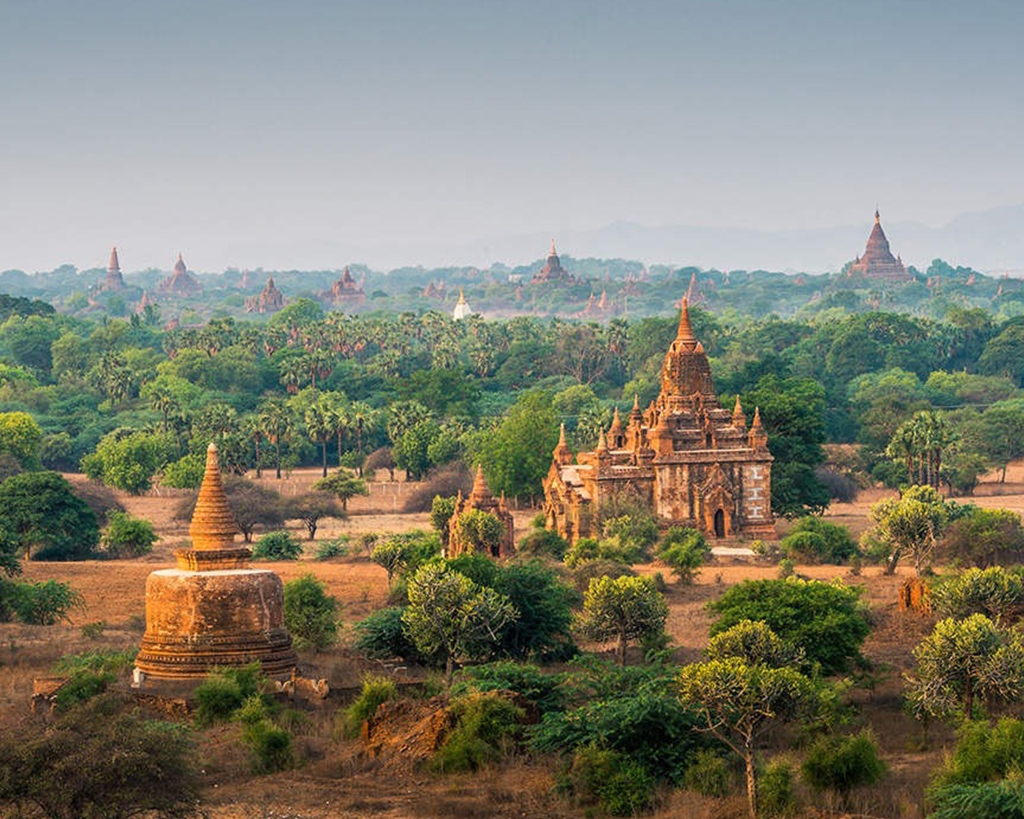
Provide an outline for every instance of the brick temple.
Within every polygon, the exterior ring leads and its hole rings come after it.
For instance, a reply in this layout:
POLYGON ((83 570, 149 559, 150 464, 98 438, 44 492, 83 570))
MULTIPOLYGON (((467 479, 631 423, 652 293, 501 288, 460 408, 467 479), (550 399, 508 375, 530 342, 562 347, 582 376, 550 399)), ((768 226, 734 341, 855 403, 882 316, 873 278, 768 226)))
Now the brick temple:
POLYGON ((895 281, 906 281, 911 278, 899 255, 893 256, 889 243, 880 223, 880 214, 876 207, 874 225, 868 239, 863 256, 859 256, 847 268, 847 275, 851 277, 859 277, 871 279, 883 279, 895 281))
POLYGON ((564 426, 544 485, 546 526, 572 542, 580 538, 600 535, 595 519, 603 505, 616 498, 634 498, 649 507, 662 524, 691 526, 714 538, 776 536, 770 504, 772 459, 758 409, 749 428, 738 398, 732 411, 720 407, 713 385, 707 355, 692 331, 687 302, 683 302, 678 331, 661 368, 661 393, 644 412, 636 401, 625 425, 616 409, 610 429, 601 435, 595 450, 573 455, 566 442, 564 426))

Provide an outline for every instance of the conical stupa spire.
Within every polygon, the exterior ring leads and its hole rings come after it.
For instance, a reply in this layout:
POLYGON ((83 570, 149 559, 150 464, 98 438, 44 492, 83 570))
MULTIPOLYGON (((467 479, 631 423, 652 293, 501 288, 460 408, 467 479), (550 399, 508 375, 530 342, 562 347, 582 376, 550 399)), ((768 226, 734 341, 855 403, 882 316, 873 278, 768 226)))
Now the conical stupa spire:
POLYGON ((112 248, 108 265, 108 272, 120 272, 119 261, 116 244, 112 248))
POLYGON ((564 422, 560 424, 560 436, 558 444, 559 448, 567 446, 565 431, 565 426, 564 422))
POLYGON ((557 253, 555 245, 555 239, 552 237, 550 245, 549 257, 553 256, 557 256, 557 253))
POLYGON ((619 407, 615 407, 613 418, 610 429, 610 432, 616 433, 622 431, 622 424, 620 414, 618 408, 619 407))
POLYGON ((752 429, 755 430, 763 429, 761 420, 759 412, 759 407, 755 407, 755 413, 752 424, 752 429))
POLYGON ((471 497, 475 500, 490 498, 491 494, 485 479, 482 466, 478 465, 474 481, 471 497))
POLYGON ((745 427, 746 423, 745 415, 742 408, 739 395, 737 394, 732 416, 734 427, 745 427))
POLYGON ((639 407, 639 399, 638 394, 635 394, 634 399, 633 411, 638 412, 640 408, 639 407))
POLYGON ((225 549, 232 548, 235 535, 238 529, 223 489, 216 444, 212 443, 208 446, 205 472, 189 530, 193 548, 198 551, 225 549))
POLYGON ((459 295, 458 304, 462 305, 466 304, 465 296, 464 295, 463 286, 460 285, 459 291, 459 295))
POLYGON ((688 309, 688 299, 684 298, 682 304, 679 327, 676 340, 692 344, 697 343, 691 326, 688 309))

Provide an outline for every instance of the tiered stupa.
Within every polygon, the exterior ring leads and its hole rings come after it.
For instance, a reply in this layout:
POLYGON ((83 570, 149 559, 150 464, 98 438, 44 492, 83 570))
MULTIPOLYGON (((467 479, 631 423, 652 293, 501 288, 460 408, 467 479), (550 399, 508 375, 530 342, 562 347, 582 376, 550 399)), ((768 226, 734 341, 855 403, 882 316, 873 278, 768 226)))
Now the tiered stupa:
POLYGON ((459 287, 459 299, 453 311, 453 320, 461 320, 471 315, 473 312, 465 298, 462 286, 459 287))
POLYGON ((554 281, 573 281, 574 277, 562 267, 559 257, 556 250, 554 238, 552 240, 545 266, 532 277, 531 283, 538 283, 554 281))
POLYGON ((161 282, 158 288, 160 292, 185 297, 197 295, 202 292, 202 286, 188 271, 179 251, 171 276, 161 282))
POLYGON ((247 312, 253 312, 262 314, 276 312, 282 309, 285 303, 284 295, 276 286, 272 275, 270 275, 264 289, 259 294, 245 300, 245 308, 247 312))
POLYGON ((102 289, 105 291, 119 291, 125 289, 126 285, 123 279, 120 267, 116 246, 114 246, 111 251, 109 262, 104 283, 102 289))
POLYGON ((891 252, 889 243, 880 223, 880 214, 876 207, 874 225, 868 239, 864 253, 848 266, 847 275, 851 277, 861 277, 871 279, 885 279, 895 281, 908 281, 910 277, 899 256, 894 257, 891 252))
POLYGON ((175 551, 178 567, 151 572, 146 585, 146 629, 136 661, 136 682, 145 685, 145 679, 186 680, 204 677, 211 669, 260 662, 263 673, 274 678, 288 677, 296 667, 297 658, 283 620, 283 584, 276 572, 249 568, 250 549, 234 544, 237 527, 222 486, 216 446, 211 443, 207 452, 206 468, 189 531, 192 546, 175 551))
POLYGON ((503 526, 502 540, 497 549, 490 556, 495 557, 510 557, 514 552, 514 524, 513 517, 507 506, 504 495, 499 499, 494 498, 487 484, 481 467, 478 466, 473 487, 470 496, 464 499, 460 491, 457 497, 454 511, 449 521, 449 534, 447 556, 454 557, 469 550, 466 544, 460 541, 458 533, 458 521, 465 513, 475 510, 492 514, 503 526))
POLYGON ((318 294, 321 301, 336 305, 357 305, 365 301, 365 291, 355 280, 348 266, 343 269, 342 276, 332 284, 331 288, 318 294))

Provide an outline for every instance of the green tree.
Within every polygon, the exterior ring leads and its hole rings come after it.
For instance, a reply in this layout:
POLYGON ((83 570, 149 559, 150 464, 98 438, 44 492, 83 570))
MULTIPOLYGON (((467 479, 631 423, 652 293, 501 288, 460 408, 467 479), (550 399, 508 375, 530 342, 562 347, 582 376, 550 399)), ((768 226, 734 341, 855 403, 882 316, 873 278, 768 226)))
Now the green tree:
POLYGON ((308 573, 285 584, 284 589, 284 618, 286 626, 298 649, 312 648, 322 650, 333 644, 337 640, 338 617, 338 601, 327 593, 326 586, 308 573))
POLYGON ((551 454, 557 444, 559 421, 553 409, 550 393, 535 390, 524 393, 509 410, 496 428, 479 433, 473 445, 493 492, 503 492, 510 497, 523 495, 535 498, 542 493, 542 481, 551 465, 551 454))
POLYGON ((913 559, 916 570, 920 574, 930 557, 949 519, 949 510, 938 491, 929 486, 910 486, 899 499, 886 499, 871 506, 870 515, 874 523, 871 535, 887 548, 886 574, 893 574, 902 556, 909 556, 913 559))
POLYGON ((334 496, 325 492, 319 491, 305 494, 289 500, 286 504, 286 515, 290 518, 295 518, 301 520, 308 533, 308 540, 314 540, 321 518, 337 518, 344 517, 344 511, 338 503, 334 496))
POLYGON ((758 740, 769 730, 781 723, 812 715, 821 701, 809 678, 790 668, 775 668, 765 665, 749 665, 739 658, 730 658, 686 665, 680 672, 677 682, 680 702, 697 715, 703 727, 735 752, 745 763, 749 816, 753 819, 757 818, 757 768, 756 751, 758 740))
POLYGON ((469 510, 461 515, 455 525, 459 541, 469 552, 490 555, 498 555, 504 535, 504 526, 493 514, 479 510, 469 510))
POLYGON ((333 495, 341 501, 343 510, 347 512, 347 504, 349 499, 357 495, 369 495, 369 490, 365 482, 346 471, 340 469, 313 484, 315 490, 333 495))
POLYGON ((455 663, 492 651, 506 625, 517 618, 517 613, 507 598, 488 588, 481 587, 463 575, 440 564, 425 564, 409 579, 408 595, 410 604, 402 616, 403 622, 418 650, 426 656, 436 655, 444 658, 446 681, 450 686, 455 663))
POLYGON ((1024 456, 1024 404, 1018 400, 995 403, 981 414, 979 433, 981 452, 992 464, 1002 468, 1001 482, 1005 482, 1007 465, 1011 461, 1024 456))
POLYGON ((142 494, 151 488, 154 475, 166 465, 176 450, 168 435, 126 430, 114 430, 102 439, 94 452, 84 458, 82 463, 83 469, 89 477, 134 495, 142 494))
POLYGON ((988 509, 976 508, 952 521, 948 528, 942 541, 942 546, 949 557, 961 564, 973 565, 983 569, 988 566, 1012 563, 1020 563, 1024 557, 1024 528, 1019 514, 1007 509, 988 509))
POLYGON ((906 676, 909 702, 918 714, 946 717, 960 709, 967 719, 972 718, 974 699, 979 696, 989 700, 1016 701, 1024 691, 1024 644, 1020 634, 1000 631, 985 615, 974 614, 963 620, 946 619, 939 622, 930 636, 915 648, 916 674, 906 676))
POLYGON ((278 399, 273 399, 260 406, 259 417, 260 426, 268 439, 275 447, 275 463, 277 479, 281 480, 281 460, 282 446, 293 432, 293 420, 289 409, 286 403, 278 399))
POLYGON ((455 510, 456 498, 450 497, 434 496, 432 503, 430 517, 431 524, 441 541, 443 548, 447 548, 449 537, 449 522, 455 510))
POLYGON ((26 412, 6 412, 0 414, 0 452, 10 453, 26 469, 39 468, 39 454, 43 433, 38 424, 26 412))
POLYGON ((387 571, 387 582, 390 590, 393 582, 394 575, 406 566, 408 559, 408 554, 404 544, 400 539, 390 538, 375 546, 371 554, 371 559, 387 571))
POLYGON ((307 433, 314 442, 320 445, 322 454, 322 477, 326 478, 328 473, 327 460, 327 444, 334 436, 339 422, 335 414, 334 402, 328 397, 322 396, 305 411, 304 421, 307 433))
POLYGON ((3 516, 5 527, 16 540, 21 551, 30 559, 51 560, 84 559, 93 553, 99 541, 99 529, 95 515, 86 503, 74 495, 70 484, 56 472, 30 472, 11 477, 0 483, 0 506, 4 511, 3 516))
POLYGON ((110 556, 120 558, 134 558, 149 552, 158 538, 151 522, 140 518, 135 518, 126 513, 114 511, 108 517, 108 522, 102 536, 102 545, 110 556))
POLYGON ((668 612, 668 608, 663 596, 658 592, 650 578, 624 576, 613 578, 605 576, 591 579, 584 597, 583 609, 578 620, 577 626, 583 635, 590 639, 602 641, 613 639, 617 640, 617 662, 625 666, 627 645, 630 641, 643 639, 663 631, 668 612))

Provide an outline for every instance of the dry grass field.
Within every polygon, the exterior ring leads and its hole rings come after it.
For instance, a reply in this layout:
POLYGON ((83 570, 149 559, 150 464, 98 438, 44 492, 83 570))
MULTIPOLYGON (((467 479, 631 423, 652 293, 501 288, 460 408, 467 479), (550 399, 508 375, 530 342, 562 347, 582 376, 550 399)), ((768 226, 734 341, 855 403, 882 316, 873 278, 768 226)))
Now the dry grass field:
MULTIPOLYGON (((387 602, 386 573, 361 553, 342 558, 267 564, 287 581, 307 571, 315 574, 342 603, 343 633, 340 648, 321 654, 307 654, 301 658, 307 675, 328 677, 335 692, 323 708, 309 712, 309 722, 295 733, 304 764, 296 770, 264 777, 252 777, 234 726, 224 726, 201 733, 203 807, 213 819, 261 817, 323 819, 338 817, 527 817, 538 818, 583 816, 552 794, 553 772, 551 764, 518 759, 481 774, 438 777, 413 771, 385 771, 361 754, 359 741, 340 742, 331 738, 333 713, 365 670, 377 667, 344 649, 350 626, 387 602)), ((137 645, 143 629, 145 579, 150 571, 172 563, 171 551, 187 537, 187 526, 172 518, 177 496, 121 497, 130 513, 153 520, 161 538, 152 554, 141 560, 25 564, 28 579, 55 579, 71 583, 84 596, 85 606, 74 613, 70 623, 49 627, 0 624, 0 729, 26 720, 33 678, 50 674, 53 663, 64 654, 99 648, 131 648, 137 645), (87 636, 81 626, 103 622, 102 634, 87 636)), ((923 789, 950 736, 948 729, 933 725, 925 747, 920 726, 902 714, 901 674, 911 667, 910 649, 931 629, 931 618, 897 610, 897 589, 906 573, 889 578, 871 566, 856 577, 846 567, 798 566, 797 572, 807 577, 842 580, 861 587, 875 624, 863 651, 873 665, 869 684, 856 689, 852 697, 878 740, 891 773, 881 785, 854 798, 858 816, 921 818, 923 789)), ((706 603, 743 579, 776 577, 777 568, 752 558, 719 558, 704 568, 693 587, 668 582, 669 626, 680 663, 696 660, 708 639, 709 622, 706 603)), ((430 526, 427 514, 401 514, 400 495, 409 489, 375 483, 372 496, 352 501, 350 518, 325 524, 317 540, 348 534, 403 531, 430 526)), ((744 817, 743 799, 713 802, 682 791, 672 793, 655 817, 744 817)), ((827 517, 859 533, 866 528, 868 507, 884 493, 868 491, 854 503, 834 505, 827 517)), ((1024 512, 1024 486, 985 485, 974 503, 1024 512)), ((318 476, 305 469, 289 478, 285 491, 299 491, 318 476)), ((525 530, 533 511, 516 512, 517 530, 525 530)), ((665 571, 657 563, 636 567, 642 573, 665 571)), ((420 675, 410 668, 410 680, 420 675)))

